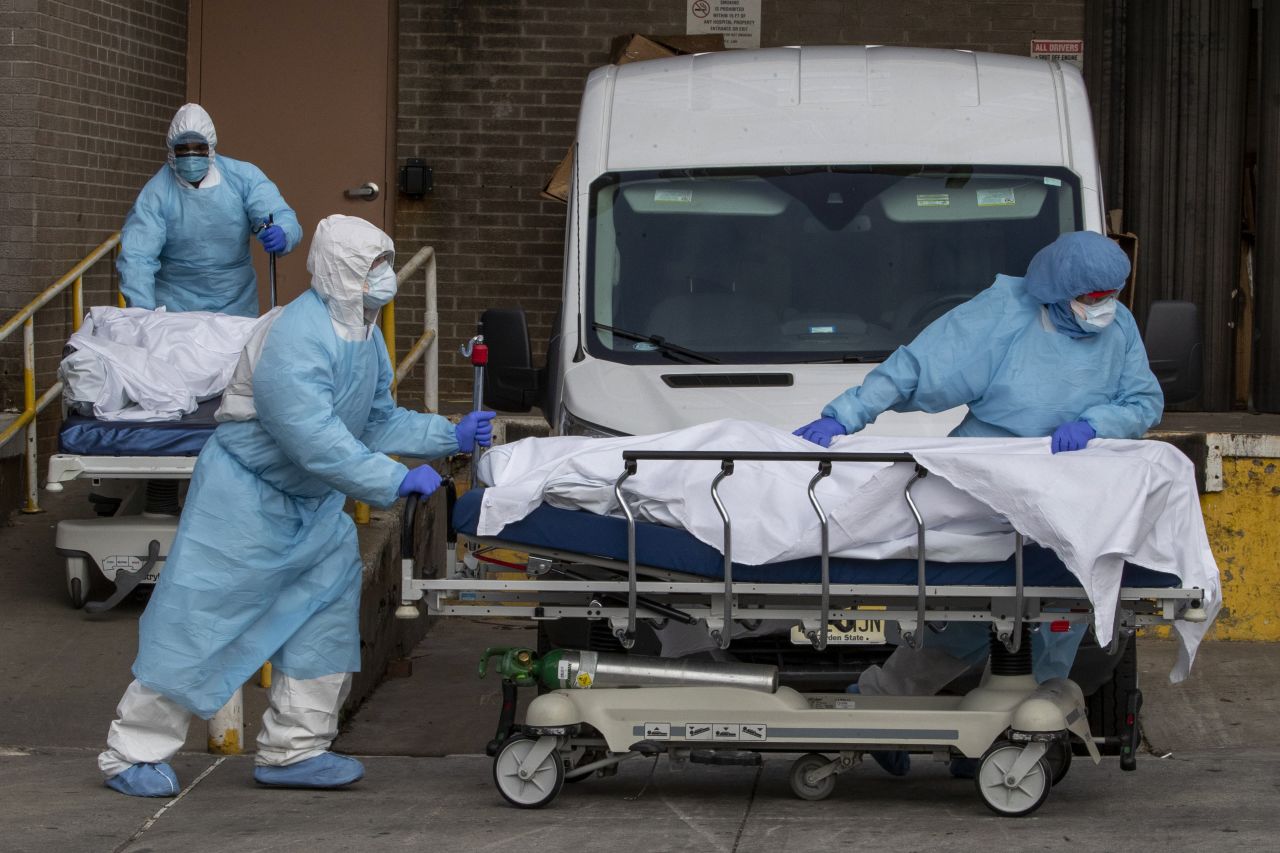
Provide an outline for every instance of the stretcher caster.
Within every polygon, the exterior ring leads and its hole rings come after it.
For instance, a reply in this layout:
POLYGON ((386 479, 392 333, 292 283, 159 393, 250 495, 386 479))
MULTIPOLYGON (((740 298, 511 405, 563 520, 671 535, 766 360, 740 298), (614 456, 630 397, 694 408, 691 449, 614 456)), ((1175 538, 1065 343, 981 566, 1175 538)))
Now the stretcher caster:
POLYGON ((794 794, 801 799, 812 801, 819 801, 827 798, 833 792, 836 781, 836 774, 830 769, 833 762, 822 754, 810 753, 802 756, 793 763, 789 777, 791 788, 794 794))
POLYGON ((1025 751, 1038 747, 1043 751, 1043 744, 1033 744, 1023 747, 1001 740, 992 745, 984 755, 974 778, 979 794, 989 809, 1002 816, 1019 817, 1030 814, 1040 807, 1047 798, 1051 787, 1052 771, 1042 754, 1018 779, 1016 765, 1025 751))
POLYGON ((565 781, 564 761, 553 743, 550 751, 546 751, 541 738, 516 737, 507 741, 499 750, 494 760, 493 771, 494 782, 500 794, 512 805, 522 808, 540 808, 552 801, 559 793, 565 781))
POLYGON ((1051 785, 1056 786, 1065 778, 1071 766, 1073 751, 1071 745, 1065 740, 1057 740, 1050 746, 1044 758, 1048 765, 1051 773, 1051 785))
POLYGON ((72 607, 78 610, 83 608, 86 602, 90 584, 90 580, 87 562, 84 557, 69 557, 66 561, 66 572, 68 592, 72 607))

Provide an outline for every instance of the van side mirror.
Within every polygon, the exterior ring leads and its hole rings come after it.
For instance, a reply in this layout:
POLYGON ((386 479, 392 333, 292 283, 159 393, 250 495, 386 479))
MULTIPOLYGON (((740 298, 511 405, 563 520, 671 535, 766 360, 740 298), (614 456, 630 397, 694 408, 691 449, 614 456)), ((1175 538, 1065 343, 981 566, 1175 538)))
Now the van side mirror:
POLYGON ((1197 305, 1184 301, 1153 301, 1150 306, 1144 339, 1150 365, 1164 393, 1166 406, 1191 401, 1201 393, 1203 348, 1197 305))
POLYGON ((481 317, 481 327, 489 353, 489 361, 485 371, 483 400, 487 406, 495 410, 527 413, 542 398, 543 372, 533 367, 531 349, 526 317, 521 308, 495 308, 486 310, 481 317))

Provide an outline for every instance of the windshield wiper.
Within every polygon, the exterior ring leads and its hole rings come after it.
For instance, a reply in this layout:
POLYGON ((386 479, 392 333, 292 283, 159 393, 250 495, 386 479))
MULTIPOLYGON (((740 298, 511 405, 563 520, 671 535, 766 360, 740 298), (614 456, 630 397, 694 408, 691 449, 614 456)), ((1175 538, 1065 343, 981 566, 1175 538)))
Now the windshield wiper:
POLYGON ((660 335, 648 335, 615 327, 599 322, 593 322, 593 329, 608 331, 622 338, 651 344, 659 351, 668 356, 680 356, 697 362, 708 363, 720 363, 720 359, 668 342, 660 335))
POLYGON ((806 360, 795 363, 808 364, 837 364, 841 363, 848 364, 875 363, 882 362, 890 355, 892 351, 876 351, 860 354, 849 353, 834 358, 806 360))

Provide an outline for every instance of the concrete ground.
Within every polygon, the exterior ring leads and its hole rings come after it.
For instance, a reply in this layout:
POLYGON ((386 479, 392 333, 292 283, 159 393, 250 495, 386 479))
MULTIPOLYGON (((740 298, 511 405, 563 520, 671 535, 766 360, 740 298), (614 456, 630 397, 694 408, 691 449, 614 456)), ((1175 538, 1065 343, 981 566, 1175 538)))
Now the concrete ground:
MULTIPOLYGON (((1080 758, 1040 811, 1025 819, 995 818, 980 802, 971 782, 951 779, 943 765, 917 759, 911 775, 896 779, 867 764, 840 778, 831 799, 815 803, 798 800, 788 790, 789 757, 768 758, 761 768, 691 766, 676 771, 664 759, 627 762, 615 777, 568 785, 549 807, 531 812, 507 806, 492 786, 492 761, 481 754, 498 715, 498 683, 476 679, 476 665, 485 646, 533 645, 532 629, 516 623, 440 620, 414 652, 411 675, 385 682, 346 725, 336 747, 363 759, 368 776, 346 791, 321 792, 266 790, 253 784, 251 756, 215 757, 204 753, 204 729, 198 720, 175 766, 186 789, 175 800, 131 800, 103 787, 94 762, 135 652, 139 601, 93 619, 70 609, 52 542, 56 519, 83 512, 83 496, 72 490, 50 498, 46 515, 20 516, 0 532, 0 548, 10 557, 0 590, 0 851, 138 853, 149 851, 222 851, 543 850, 584 849, 751 851, 852 847, 882 850, 1171 849, 1280 850, 1280 646, 1243 643, 1206 643, 1190 681, 1175 687, 1164 680, 1175 655, 1172 641, 1143 641, 1141 657, 1148 747, 1136 773, 1122 773, 1113 758, 1096 767, 1080 758)), ((251 746, 263 690, 247 689, 247 739, 251 746)))

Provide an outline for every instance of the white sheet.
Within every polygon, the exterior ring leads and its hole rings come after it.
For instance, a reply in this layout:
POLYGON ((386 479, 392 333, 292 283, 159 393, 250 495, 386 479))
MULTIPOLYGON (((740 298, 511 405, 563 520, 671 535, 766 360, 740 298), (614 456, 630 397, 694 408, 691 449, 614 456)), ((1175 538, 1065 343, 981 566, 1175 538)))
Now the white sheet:
MULTIPOLYGON (((1048 439, 903 438, 854 435, 833 442, 834 451, 911 452, 931 473, 912 492, 929 529, 927 548, 931 559, 950 562, 1005 559, 1013 552, 1010 523, 1030 539, 1054 550, 1081 583, 1095 609, 1099 643, 1109 643, 1124 560, 1177 576, 1183 585, 1203 588, 1209 623, 1175 623, 1183 646, 1171 679, 1180 680, 1188 673, 1196 648, 1221 604, 1217 569, 1204 529, 1191 462, 1168 443, 1094 439, 1085 451, 1051 455, 1048 439)), ((564 437, 525 440, 491 449, 482 459, 478 476, 487 485, 478 527, 479 535, 494 535, 544 502, 552 505, 620 515, 612 487, 622 470, 622 449, 814 451, 813 444, 761 423, 725 420, 663 434, 607 439, 564 437)), ((756 565, 817 554, 820 547, 818 520, 805 494, 816 464, 739 462, 719 490, 733 523, 734 560, 756 565)), ((915 522, 901 495, 913 468, 879 463, 839 463, 816 490, 830 521, 830 545, 833 555, 873 559, 915 556, 915 522)), ((642 462, 624 487, 629 504, 641 519, 683 528, 714 548, 723 547, 723 525, 708 491, 718 462, 642 462)))
POLYGON ((135 308, 93 307, 83 326, 67 342, 78 351, 64 359, 59 371, 69 403, 91 403, 95 417, 114 420, 163 421, 177 419, 195 409, 199 401, 217 396, 226 386, 246 341, 263 318, 247 318, 207 312, 172 312, 135 308))

